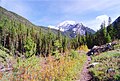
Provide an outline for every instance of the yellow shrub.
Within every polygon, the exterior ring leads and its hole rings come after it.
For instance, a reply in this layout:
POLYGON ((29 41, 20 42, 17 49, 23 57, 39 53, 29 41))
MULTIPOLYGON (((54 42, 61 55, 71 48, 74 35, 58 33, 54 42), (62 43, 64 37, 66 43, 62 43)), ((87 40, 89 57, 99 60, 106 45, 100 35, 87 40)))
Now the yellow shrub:
POLYGON ((87 52, 89 50, 87 46, 88 45, 82 45, 76 50, 79 50, 87 52))

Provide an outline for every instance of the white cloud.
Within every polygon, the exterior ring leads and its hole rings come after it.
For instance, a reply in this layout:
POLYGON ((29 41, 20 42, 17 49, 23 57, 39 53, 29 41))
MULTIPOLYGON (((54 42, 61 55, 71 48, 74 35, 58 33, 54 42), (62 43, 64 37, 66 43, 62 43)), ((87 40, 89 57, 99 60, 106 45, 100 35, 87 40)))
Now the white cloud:
POLYGON ((99 15, 101 16, 97 16, 96 19, 101 21, 108 20, 109 17, 106 15, 99 15))
POLYGON ((101 15, 96 17, 96 21, 101 23, 105 21, 105 22, 107 26, 108 18, 110 18, 106 15, 101 15))
POLYGON ((100 15, 96 17, 96 18, 89 21, 83 22, 84 23, 91 28, 96 31, 100 29, 100 25, 105 21, 107 27, 108 22, 108 18, 110 18, 106 15, 100 15))

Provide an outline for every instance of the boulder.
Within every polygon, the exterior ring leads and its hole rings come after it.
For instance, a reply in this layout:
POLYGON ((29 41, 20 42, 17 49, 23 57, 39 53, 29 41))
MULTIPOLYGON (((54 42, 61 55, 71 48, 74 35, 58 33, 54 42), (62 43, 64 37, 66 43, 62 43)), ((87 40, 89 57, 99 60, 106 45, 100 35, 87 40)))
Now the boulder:
POLYGON ((94 63, 89 64, 87 68, 94 68, 96 66, 94 65, 100 64, 98 62, 94 62, 94 63))

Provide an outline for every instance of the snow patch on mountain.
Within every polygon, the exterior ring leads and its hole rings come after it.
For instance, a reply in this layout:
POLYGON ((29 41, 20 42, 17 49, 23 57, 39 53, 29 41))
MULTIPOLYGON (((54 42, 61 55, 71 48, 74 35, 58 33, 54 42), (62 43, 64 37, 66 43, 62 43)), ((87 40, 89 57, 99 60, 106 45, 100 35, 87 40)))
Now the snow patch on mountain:
POLYGON ((74 21, 63 21, 63 22, 57 25, 57 27, 63 26, 67 26, 68 24, 73 25, 77 23, 74 21))
POLYGON ((48 25, 48 28, 57 29, 58 31, 58 28, 54 26, 50 25, 48 25))
POLYGON ((72 26, 76 24, 76 22, 74 21, 65 21, 61 23, 56 26, 57 28, 61 28, 59 29, 63 31, 63 32, 68 30, 72 27, 74 27, 72 26))
MULTIPOLYGON (((48 25, 49 28, 59 30, 59 27, 54 26, 50 25, 48 25)), ((64 29, 62 28, 60 28, 60 31, 64 31, 64 29)))

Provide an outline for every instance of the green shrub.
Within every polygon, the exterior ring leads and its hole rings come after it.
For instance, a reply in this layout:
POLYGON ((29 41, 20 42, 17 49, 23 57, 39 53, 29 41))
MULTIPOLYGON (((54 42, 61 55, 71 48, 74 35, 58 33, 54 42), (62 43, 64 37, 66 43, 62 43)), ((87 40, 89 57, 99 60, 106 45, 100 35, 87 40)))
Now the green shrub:
POLYGON ((25 55, 27 58, 30 57, 36 53, 36 45, 33 40, 29 37, 26 39, 26 43, 25 46, 24 46, 26 51, 25 55))
POLYGON ((116 80, 114 81, 119 80, 120 80, 119 75, 120 75, 120 71, 119 66, 120 65, 119 61, 120 57, 120 53, 114 50, 115 51, 109 51, 104 53, 97 56, 93 56, 92 58, 92 62, 98 62, 100 63, 93 68, 90 68, 90 72, 93 74, 93 78, 96 79, 96 77, 99 81, 114 80, 112 81, 116 80), (112 77, 110 73, 107 73, 107 70, 110 68, 115 70, 115 74, 113 74, 112 77))
POLYGON ((79 53, 76 52, 78 51, 71 50, 69 56, 70 54, 70 57, 75 59, 78 58, 79 58, 79 53))

